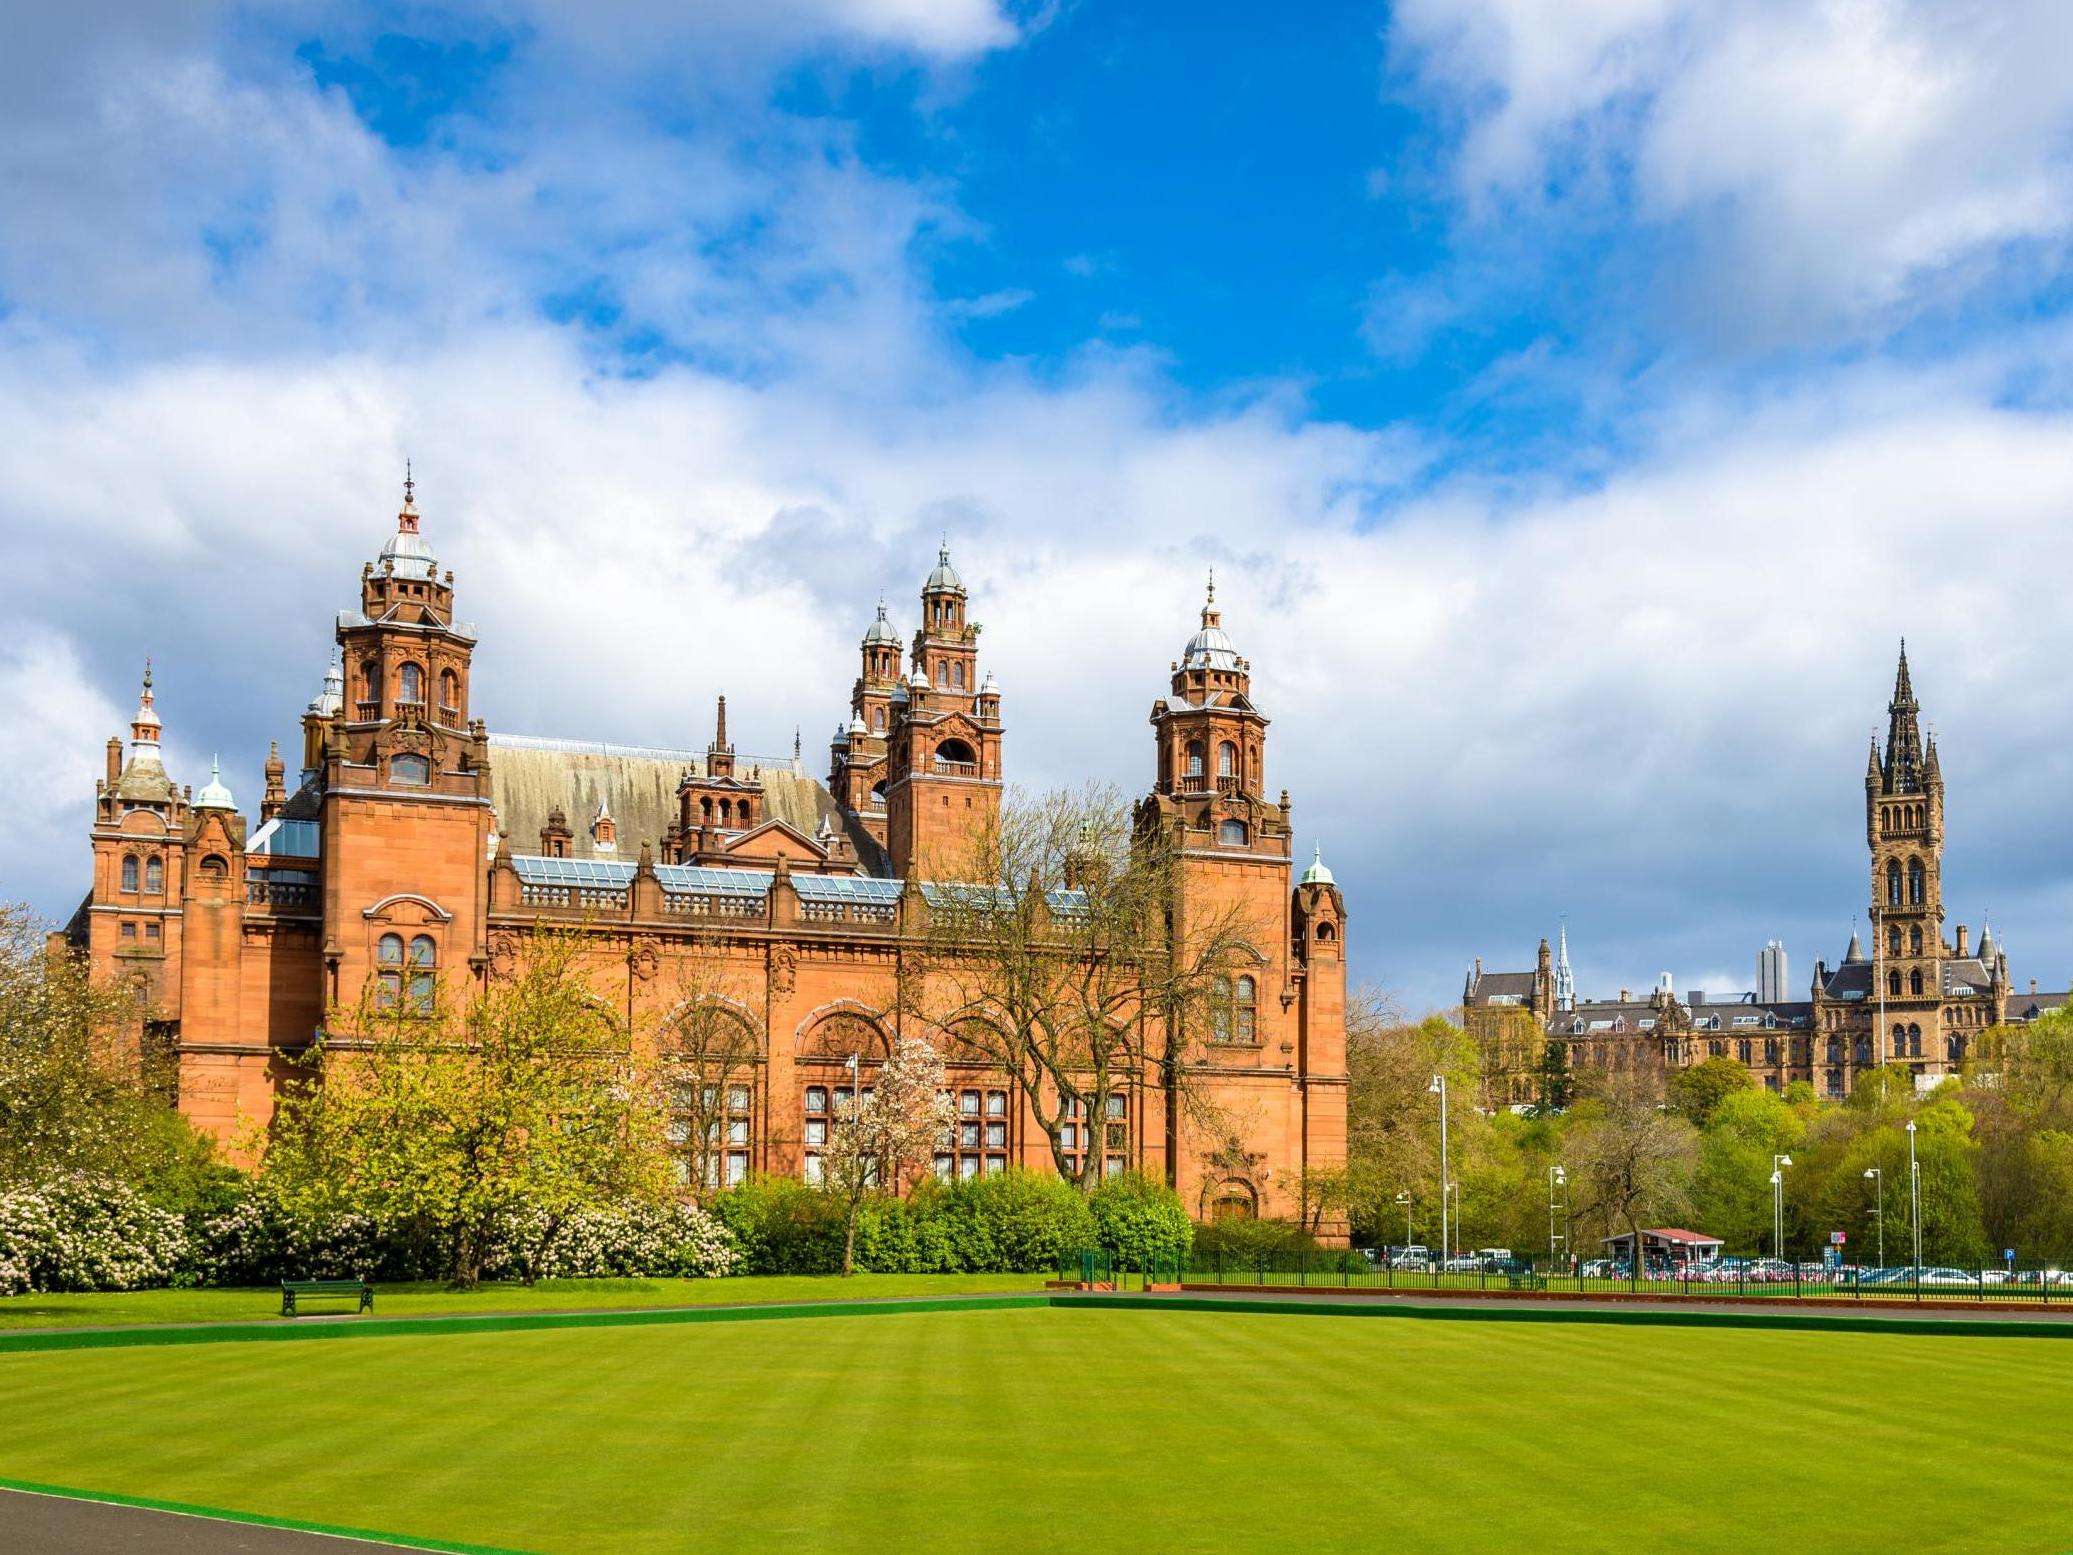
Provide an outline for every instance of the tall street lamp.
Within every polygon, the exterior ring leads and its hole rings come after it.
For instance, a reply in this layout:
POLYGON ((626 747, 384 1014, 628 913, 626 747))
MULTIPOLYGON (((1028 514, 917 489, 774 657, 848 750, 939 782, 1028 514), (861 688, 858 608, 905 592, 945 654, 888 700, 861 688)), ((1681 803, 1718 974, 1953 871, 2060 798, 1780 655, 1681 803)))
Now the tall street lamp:
POLYGON ((1921 1237, 1919 1167, 1916 1152, 1916 1123, 1911 1118, 1906 1126, 1909 1145, 1909 1164, 1914 1271, 1916 1280, 1919 1285, 1922 1258, 1921 1237))
POLYGON ((1566 1185, 1566 1172, 1559 1163, 1552 1166, 1549 1171, 1549 1250, 1551 1267, 1556 1259, 1556 1249, 1558 1241, 1565 1240, 1556 1232, 1556 1187, 1566 1185))
POLYGON ((1449 1156, 1448 1148, 1447 1083, 1444 1074, 1434 1073, 1429 1086, 1429 1092, 1439 1097, 1441 1139, 1440 1144, 1440 1175, 1442 1223, 1442 1239, 1441 1262, 1443 1269, 1450 1252, 1448 1210, 1447 1200, 1449 1156))
POLYGON ((1790 1154, 1773 1154, 1773 1171, 1770 1178, 1774 1200, 1774 1256, 1782 1261, 1783 1214, 1782 1191, 1783 1180, 1782 1168, 1793 1165, 1790 1154))
POLYGON ((1866 1170, 1863 1175, 1875 1182, 1876 1201, 1875 1216, 1877 1224, 1877 1265, 1883 1270, 1883 1172, 1881 1168, 1874 1167, 1866 1170))
POLYGON ((1406 1217, 1406 1235, 1404 1245, 1406 1249, 1411 1245, 1413 1237, 1412 1226, 1412 1197, 1408 1191, 1399 1191, 1394 1197, 1393 1202, 1403 1209, 1406 1217))

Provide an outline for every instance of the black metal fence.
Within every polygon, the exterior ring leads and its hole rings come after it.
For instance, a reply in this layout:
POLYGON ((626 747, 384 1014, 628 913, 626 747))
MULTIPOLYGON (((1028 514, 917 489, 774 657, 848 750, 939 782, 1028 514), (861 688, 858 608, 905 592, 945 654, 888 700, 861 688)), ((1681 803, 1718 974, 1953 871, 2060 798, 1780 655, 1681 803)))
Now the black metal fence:
POLYGON ((1954 1266, 1878 1267, 1735 1259, 1633 1270, 1599 1261, 1579 1264, 1541 1259, 1404 1258, 1379 1251, 1326 1249, 1301 1253, 1203 1254, 1158 1261, 1149 1270, 1113 1276, 1134 1286, 1171 1285, 1374 1291, 1591 1296, 1669 1296, 1693 1299, 1810 1300, 1854 1303, 1900 1301, 2073 1307, 2073 1265, 2019 1263, 1967 1268, 1954 1266))

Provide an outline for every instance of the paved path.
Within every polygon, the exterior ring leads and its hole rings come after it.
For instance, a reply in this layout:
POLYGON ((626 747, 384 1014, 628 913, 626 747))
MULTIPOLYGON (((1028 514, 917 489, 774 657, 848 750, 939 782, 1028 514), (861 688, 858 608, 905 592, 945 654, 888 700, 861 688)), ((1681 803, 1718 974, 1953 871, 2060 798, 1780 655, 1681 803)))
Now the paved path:
POLYGON ((0 1549, 19 1555, 352 1555, 356 1552, 398 1551, 407 1547, 341 1536, 268 1528, 197 1516, 0 1489, 0 1549))

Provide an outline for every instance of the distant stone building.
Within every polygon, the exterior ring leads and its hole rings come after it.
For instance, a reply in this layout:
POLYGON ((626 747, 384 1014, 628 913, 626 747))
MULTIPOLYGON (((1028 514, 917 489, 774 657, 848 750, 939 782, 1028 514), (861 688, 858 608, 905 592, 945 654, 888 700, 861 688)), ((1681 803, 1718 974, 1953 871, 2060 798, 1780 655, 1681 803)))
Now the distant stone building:
MULTIPOLYGON (((882 601, 868 627, 825 784, 807 775, 797 734, 789 758, 744 757, 732 745, 724 697, 703 751, 494 735, 470 707, 475 630, 456 616, 453 574, 438 567, 408 485, 394 535, 360 574, 357 606, 338 615, 331 669, 303 716, 296 774, 271 751, 255 827, 217 775, 192 795, 165 771, 153 680, 148 668, 128 749, 111 739, 94 811, 92 888, 66 934, 102 974, 131 982, 151 1014, 150 1035, 177 1059, 180 1105, 200 1125, 228 1137, 243 1118, 267 1121, 290 1058, 310 1045, 330 1011, 370 988, 401 1002, 480 986, 510 969, 530 925, 561 924, 589 937, 586 967, 602 1010, 669 1043, 688 962, 718 957, 727 972, 723 1002, 753 1057, 729 1095, 706 1175, 727 1183, 755 1171, 815 1176, 836 1098, 858 1063, 865 1080, 897 1034, 944 1039, 960 1121, 934 1163, 948 1177, 1051 1164, 1050 1146, 1009 1077, 972 1066, 967 1049, 902 1010, 894 988, 927 922, 930 862, 948 859, 999 806, 1005 777, 1001 689, 978 665, 979 626, 966 618, 967 590, 944 549, 920 590, 920 624, 905 652, 882 601)), ((1154 1072, 1132 1075, 1069 1140, 1075 1158, 1168 1176, 1200 1214, 1294 1214, 1303 1171, 1344 1161, 1346 1129, 1344 899, 1320 857, 1296 879, 1289 795, 1269 798, 1264 776, 1267 721, 1251 700, 1250 668, 1223 629, 1213 592, 1152 716, 1154 772, 1136 821, 1164 833, 1182 858, 1176 918, 1238 904, 1258 927, 1248 954, 1222 979, 1221 1020, 1192 1044, 1191 1074, 1230 1131, 1203 1138, 1154 1072)))
MULTIPOLYGON (((1616 999, 1577 999, 1568 963, 1566 930, 1556 958, 1543 939, 1534 972, 1484 972, 1478 959, 1463 990, 1464 1019, 1472 1033, 1492 1031, 1516 1009, 1529 1010, 1548 1041, 1563 1043, 1571 1067, 1685 1067, 1714 1057, 1738 1060, 1773 1091, 1803 1080, 1831 1098, 1847 1094, 1860 1070, 1884 1064, 1906 1064, 1925 1086, 1960 1068, 1982 1032, 1999 1023, 2028 1021, 2067 1002, 2065 992, 2015 991, 2005 954, 1985 927, 1975 948, 1963 924, 1946 939, 1940 874, 1944 837, 1944 787, 1935 741, 1924 737, 1903 644, 1883 749, 1874 737, 1865 774, 1865 828, 1870 860, 1870 954, 1854 931, 1840 965, 1817 961, 1806 1000, 1787 999, 1785 948, 1775 940, 1760 953, 1756 991, 1716 996, 1695 989, 1679 1000, 1666 979, 1644 999, 1622 989, 1616 999)), ((1514 1099, 1529 1088, 1530 1075, 1514 1066, 1492 1088, 1514 1099)))

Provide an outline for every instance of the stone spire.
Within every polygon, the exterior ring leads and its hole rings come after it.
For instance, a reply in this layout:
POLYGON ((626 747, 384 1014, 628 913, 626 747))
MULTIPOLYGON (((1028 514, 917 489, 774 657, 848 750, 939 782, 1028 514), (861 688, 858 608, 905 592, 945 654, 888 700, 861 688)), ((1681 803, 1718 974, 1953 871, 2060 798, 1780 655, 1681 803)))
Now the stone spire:
POLYGON ((1559 947, 1555 976, 1555 1003, 1558 1010, 1571 1011, 1575 1006, 1575 985, 1567 948, 1566 933, 1566 919, 1563 919, 1558 932, 1559 947))
POLYGON ((270 742, 270 750, 264 769, 265 784, 261 810, 262 820, 271 819, 280 813, 286 804, 285 768, 279 753, 277 742, 270 742))
POLYGON ((1924 755, 1919 723, 1919 706, 1912 691, 1904 640, 1901 644, 1893 698, 1889 705, 1889 729, 1881 786, 1886 794, 1914 792, 1920 788, 1924 774, 1924 755))

